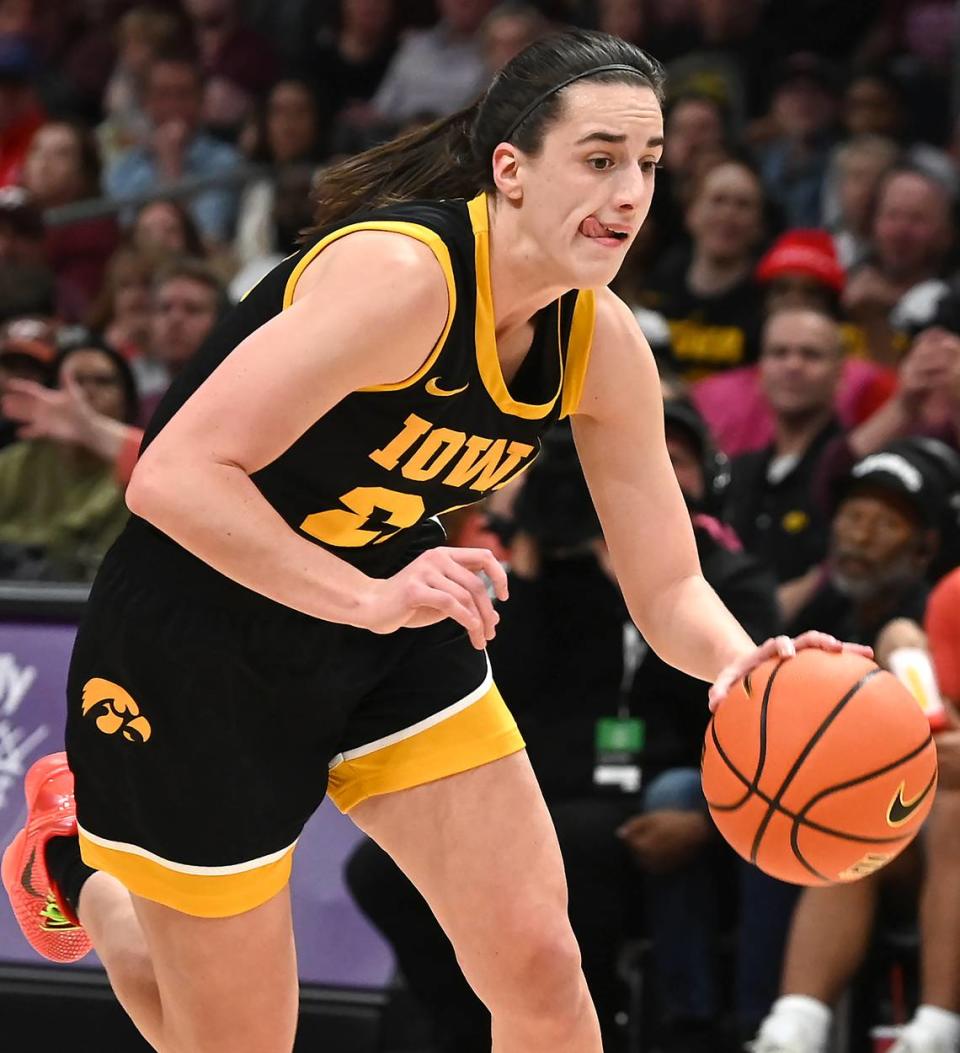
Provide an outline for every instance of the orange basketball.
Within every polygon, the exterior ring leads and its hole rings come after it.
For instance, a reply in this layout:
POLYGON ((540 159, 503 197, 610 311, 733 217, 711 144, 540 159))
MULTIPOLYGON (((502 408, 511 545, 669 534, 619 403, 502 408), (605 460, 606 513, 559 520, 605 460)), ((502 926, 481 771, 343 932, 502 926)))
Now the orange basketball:
POLYGON ((937 779, 936 750, 927 719, 909 691, 892 675, 862 656, 809 649, 792 658, 766 661, 733 687, 707 728, 702 765, 702 786, 712 817, 723 836, 740 855, 772 876, 795 884, 812 885, 851 881, 874 872, 895 857, 916 835, 931 808, 937 779))

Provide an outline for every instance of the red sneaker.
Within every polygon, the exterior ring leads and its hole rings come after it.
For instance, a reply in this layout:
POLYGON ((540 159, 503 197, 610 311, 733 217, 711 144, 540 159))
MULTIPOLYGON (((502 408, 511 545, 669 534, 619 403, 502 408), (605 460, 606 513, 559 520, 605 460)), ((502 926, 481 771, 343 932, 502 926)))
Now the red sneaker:
POLYGON ((25 937, 37 952, 51 961, 63 963, 77 961, 91 950, 91 941, 73 912, 63 900, 48 873, 45 858, 45 846, 52 837, 77 835, 73 777, 68 767, 65 753, 55 753, 35 761, 27 773, 24 786, 28 810, 27 822, 4 852, 0 869, 2 880, 18 923, 25 937))

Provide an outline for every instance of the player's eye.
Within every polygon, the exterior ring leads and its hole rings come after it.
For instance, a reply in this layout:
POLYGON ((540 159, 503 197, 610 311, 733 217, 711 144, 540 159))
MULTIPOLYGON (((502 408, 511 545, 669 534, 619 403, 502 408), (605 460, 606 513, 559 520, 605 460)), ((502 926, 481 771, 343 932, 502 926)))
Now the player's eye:
POLYGON ((663 166, 661 162, 650 160, 645 160, 640 162, 641 171, 645 174, 652 174, 657 170, 662 168, 663 166))
POLYGON ((588 159, 588 163, 597 171, 604 171, 611 167, 613 163, 612 159, 604 156, 594 157, 588 159))

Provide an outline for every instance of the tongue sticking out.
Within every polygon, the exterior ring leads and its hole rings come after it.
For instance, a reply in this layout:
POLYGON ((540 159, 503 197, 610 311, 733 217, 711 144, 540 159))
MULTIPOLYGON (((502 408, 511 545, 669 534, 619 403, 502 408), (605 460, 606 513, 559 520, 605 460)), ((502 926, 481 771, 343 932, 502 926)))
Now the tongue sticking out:
POLYGON ((580 232, 584 235, 591 238, 606 237, 611 236, 606 227, 602 224, 594 217, 590 216, 583 221, 580 226, 580 232))

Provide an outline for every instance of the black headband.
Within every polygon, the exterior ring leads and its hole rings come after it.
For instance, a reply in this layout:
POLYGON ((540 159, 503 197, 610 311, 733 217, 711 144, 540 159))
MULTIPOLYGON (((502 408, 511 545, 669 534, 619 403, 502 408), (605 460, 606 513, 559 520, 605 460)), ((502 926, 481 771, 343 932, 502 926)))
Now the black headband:
POLYGON ((501 141, 507 142, 529 115, 550 97, 577 80, 602 72, 613 71, 623 71, 632 73, 646 80, 646 74, 632 66, 625 64, 608 64, 592 68, 573 75, 544 92, 525 107, 514 121, 501 141))

